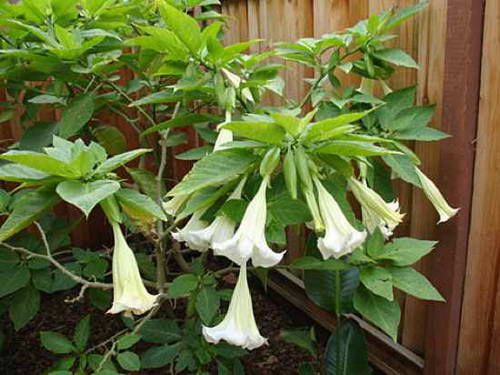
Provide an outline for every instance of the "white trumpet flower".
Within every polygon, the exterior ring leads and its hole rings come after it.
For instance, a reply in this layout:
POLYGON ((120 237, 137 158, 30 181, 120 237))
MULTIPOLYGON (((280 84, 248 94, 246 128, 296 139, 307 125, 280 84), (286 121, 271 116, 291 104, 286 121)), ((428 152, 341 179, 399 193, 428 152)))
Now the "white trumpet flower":
POLYGON ((265 236, 265 229, 267 212, 266 199, 266 191, 269 180, 269 176, 265 176, 257 193, 248 206, 238 229, 232 238, 223 242, 213 244, 215 254, 225 256, 241 266, 246 263, 248 259, 252 258, 252 264, 257 267, 271 267, 280 262, 285 252, 275 253, 268 245, 265 236))
POLYGON ((417 174, 421 182, 424 193, 431 202, 437 211, 440 217, 438 224, 444 222, 448 220, 452 217, 456 215, 459 210, 458 208, 452 208, 447 202, 437 187, 432 180, 427 177, 418 167, 416 169, 417 174))
POLYGON ((335 199, 325 188, 318 179, 314 178, 318 193, 319 206, 325 227, 325 236, 318 239, 318 248, 325 260, 332 257, 339 258, 354 251, 357 248, 365 241, 367 235, 366 231, 358 231, 348 221, 335 199))
MULTIPOLYGON (((224 215, 216 217, 214 221, 210 225, 199 230, 192 230, 189 234, 192 243, 196 243, 200 248, 213 248, 214 244, 223 242, 230 239, 234 234, 236 223, 228 217, 224 215)), ((244 177, 229 197, 228 200, 232 200, 241 199, 242 191, 246 181, 246 177, 244 177)))
MULTIPOLYGON (((386 240, 391 237, 395 228, 384 221, 376 214, 369 209, 362 207, 362 217, 363 223, 371 234, 376 230, 377 226, 386 240)), ((393 211, 399 212, 400 210, 399 202, 397 200, 392 202, 388 203, 388 205, 393 211)))
POLYGON ((185 242, 190 249, 195 250, 202 252, 206 251, 209 247, 207 243, 196 234, 198 232, 207 228, 207 223, 201 219, 206 210, 207 209, 202 209, 195 211, 189 220, 184 227, 176 232, 172 233, 172 237, 179 242, 185 242))
POLYGON ((158 296, 149 294, 142 281, 137 263, 133 252, 128 245, 125 239, 118 223, 113 222, 112 225, 114 236, 114 248, 112 264, 113 288, 114 299, 112 307, 106 313, 115 314, 125 311, 126 315, 136 314, 137 315, 143 314, 152 308, 156 303, 158 296))
POLYGON ((238 281, 234 290, 226 316, 220 324, 214 327, 203 327, 202 332, 205 340, 216 345, 220 340, 224 340, 233 345, 241 347, 245 349, 252 350, 261 346, 267 343, 267 339, 261 336, 254 317, 251 297, 247 281, 247 275, 246 264, 242 264, 240 270, 238 281))
POLYGON ((376 215, 382 221, 392 230, 403 220, 405 214, 400 214, 398 210, 394 210, 395 206, 384 201, 380 195, 366 185, 366 183, 360 181, 355 178, 351 177, 348 182, 353 193, 363 208, 370 211, 372 215, 376 215))
POLYGON ((189 197, 189 194, 180 194, 173 197, 168 201, 162 203, 163 209, 166 213, 172 216, 175 216, 179 211, 181 207, 182 207, 189 197))

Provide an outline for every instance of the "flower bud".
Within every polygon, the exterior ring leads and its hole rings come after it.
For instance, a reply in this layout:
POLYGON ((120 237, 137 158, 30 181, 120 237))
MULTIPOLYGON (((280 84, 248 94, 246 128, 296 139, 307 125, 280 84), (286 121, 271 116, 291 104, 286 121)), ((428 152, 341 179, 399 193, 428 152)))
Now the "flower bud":
POLYGON ((260 174, 264 177, 271 174, 274 171, 280 160, 280 149, 279 147, 275 147, 270 149, 269 149, 265 155, 260 165, 260 174))
POLYGON ((304 151, 301 147, 297 147, 295 154, 295 162, 300 180, 309 190, 313 191, 313 185, 311 176, 309 168, 308 158, 304 151))
POLYGON ((297 171, 295 163, 294 154, 292 149, 289 149, 285 157, 284 162, 284 167, 283 165, 284 171, 285 183, 288 191, 293 200, 297 199, 297 171))

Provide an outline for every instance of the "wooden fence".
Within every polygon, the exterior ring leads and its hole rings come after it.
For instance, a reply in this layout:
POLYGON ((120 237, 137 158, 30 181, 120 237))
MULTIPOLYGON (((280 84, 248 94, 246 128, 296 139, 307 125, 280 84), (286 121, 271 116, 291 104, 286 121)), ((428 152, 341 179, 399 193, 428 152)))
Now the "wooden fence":
MULTIPOLYGON (((452 138, 436 144, 415 144, 414 148, 423 162, 423 170, 435 180, 454 207, 461 207, 459 215, 449 222, 436 226, 437 217, 432 207, 420 191, 404 184, 398 186, 400 201, 407 216, 397 235, 410 235, 418 238, 440 240, 437 250, 418 266, 437 286, 447 300, 446 304, 423 302, 399 294, 403 314, 398 344, 394 344, 368 325, 362 322, 367 331, 371 360, 387 374, 466 375, 500 375, 500 316, 500 266, 500 150, 500 119, 500 70, 498 66, 500 55, 500 2, 496 0, 430 0, 429 9, 399 28, 396 44, 413 55, 421 67, 418 71, 404 70, 397 73, 389 84, 395 88, 418 84, 418 103, 423 104, 437 104, 433 125, 451 134, 452 138)), ((261 50, 276 42, 316 36, 345 28, 368 16, 395 4, 400 7, 410 5, 417 0, 225 0, 222 6, 223 13, 229 16, 231 32, 225 38, 231 43, 260 37, 266 41, 251 48, 261 50)), ((299 279, 278 274, 269 282, 273 288, 329 328, 334 324, 331 315, 306 301, 299 279)), ((79 227, 73 239, 78 245, 94 245, 108 236, 103 230, 103 218, 97 215, 90 223, 79 227)), ((308 88, 302 79, 311 75, 310 71, 289 63, 284 75, 288 96, 300 98, 308 88)), ((137 147, 134 135, 120 118, 110 114, 101 119, 108 124, 117 126, 126 134, 130 147, 137 147)), ((0 128, 1 139, 17 139, 19 135, 18 120, 0 128)), ((173 176, 180 176, 190 167, 185 161, 173 165, 173 176)), ((62 214, 72 218, 78 215, 78 211, 66 206, 60 209, 62 214)), ((198 144, 194 133, 187 128, 191 146, 198 144)), ((57 118, 59 113, 46 113, 47 120, 57 118)))

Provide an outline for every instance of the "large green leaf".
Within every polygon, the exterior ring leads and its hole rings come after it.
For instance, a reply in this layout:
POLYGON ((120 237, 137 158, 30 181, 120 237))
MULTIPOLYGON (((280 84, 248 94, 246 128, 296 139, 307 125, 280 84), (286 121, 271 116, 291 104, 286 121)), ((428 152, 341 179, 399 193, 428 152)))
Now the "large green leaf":
POLYGON ((374 259, 383 260, 389 260, 393 265, 400 266, 407 266, 416 262, 421 258, 431 252, 435 247, 437 243, 436 241, 421 240, 412 238, 407 238, 398 238, 387 244, 376 254, 371 254, 374 259))
POLYGON ((0 180, 18 182, 23 182, 35 184, 41 184, 51 178, 48 174, 39 171, 19 164, 11 163, 6 163, 0 166, 0 180))
POLYGON ((197 288, 198 284, 198 277, 193 274, 185 274, 174 278, 173 282, 168 291, 168 296, 171 298, 176 298, 183 297, 191 293, 197 288))
POLYGON ((394 300, 393 291, 393 286, 391 273, 387 269, 377 266, 369 266, 362 269, 360 273, 360 280, 363 285, 373 293, 382 297, 390 301, 394 300))
POLYGON ((345 114, 332 118, 327 119, 311 124, 307 127, 307 131, 304 136, 305 140, 312 142, 323 138, 325 134, 332 131, 337 128, 357 121, 369 114, 372 110, 367 111, 345 114))
POLYGON ((175 34, 189 49, 194 54, 196 54, 201 46, 202 41, 200 28, 196 20, 172 6, 165 3, 161 3, 160 8, 161 15, 168 26, 175 34))
POLYGON ((313 355, 317 355, 317 345, 314 339, 314 331, 307 329, 285 329, 280 332, 280 339, 288 343, 291 343, 308 351, 313 355))
POLYGON ((306 270, 336 271, 347 270, 345 269, 351 268, 349 265, 339 260, 331 258, 332 259, 323 260, 313 256, 303 256, 293 261, 288 267, 306 270))
POLYGON ((87 345, 90 335, 90 314, 81 319, 77 325, 75 329, 73 340, 78 350, 83 351, 87 345))
POLYGON ((258 159, 253 153, 242 149, 230 149, 215 152, 198 161, 187 175, 183 179, 180 183, 173 188, 167 195, 172 196, 179 194, 189 194, 207 186, 220 184, 233 178, 242 173, 254 162, 258 159))
POLYGON ((22 328, 36 315, 39 310, 40 304, 40 293, 30 284, 16 293, 10 305, 9 312, 10 319, 14 323, 14 327, 16 331, 22 328))
POLYGON ((65 181, 58 184, 56 190, 60 197, 64 200, 78 207, 87 217, 95 206, 101 201, 118 191, 120 188, 120 182, 109 180, 99 180, 91 182, 82 182, 72 180, 74 181, 65 181))
POLYGON ((151 151, 150 149, 134 149, 136 150, 129 151, 112 157, 103 162, 100 166, 96 169, 95 174, 105 174, 112 171, 134 159, 142 155, 151 151))
POLYGON ((302 129, 302 124, 301 120, 297 118, 292 116, 279 113, 275 113, 271 115, 275 122, 281 126, 289 133, 295 137, 295 136, 299 135, 302 129))
POLYGON ((387 270, 391 273, 393 281, 395 287, 407 293, 420 299, 439 301, 445 301, 444 299, 438 291, 430 282, 426 277, 411 267, 391 267, 387 270))
POLYGON ((33 169, 47 173, 51 175, 67 177, 71 178, 78 177, 77 171, 71 169, 69 165, 62 161, 46 154, 29 151, 10 151, 0 155, 0 159, 7 160, 33 169))
MULTIPOLYGON (((316 270, 312 269, 304 271, 304 283, 307 296, 319 306, 330 311, 338 311, 342 313, 348 313, 352 311, 352 296, 359 284, 359 272, 357 268, 351 268, 340 271, 336 271, 316 270), (336 296, 336 285, 338 281, 340 284, 340 296, 336 296), (340 306, 337 306, 337 302, 340 302, 340 306)), ((316 247, 316 237, 312 235, 308 241, 308 254, 319 259, 321 256, 316 247)))
POLYGON ((399 152, 380 147, 367 142, 354 141, 342 140, 334 140, 328 142, 320 147, 316 148, 315 151, 319 153, 330 154, 345 156, 371 156, 393 154, 399 154, 399 152))
POLYGON ((400 307, 397 301, 389 301, 384 298, 374 294, 361 285, 354 294, 353 300, 354 308, 364 317, 386 332, 395 342, 397 338, 398 328, 401 316, 401 312, 400 307))
POLYGON ((436 141, 451 137, 450 135, 439 130, 434 128, 428 127, 424 127, 422 128, 416 128, 406 129, 393 134, 393 137, 397 139, 404 140, 427 141, 436 141))
POLYGON ((379 50, 374 53, 373 56, 381 60, 400 66, 411 68, 418 68, 418 65, 411 56, 406 53, 400 49, 392 48, 387 48, 385 49, 379 50))
POLYGON ((202 321, 206 324, 210 324, 218 311, 220 302, 220 298, 215 288, 211 287, 205 287, 197 294, 196 298, 195 307, 202 321))
POLYGON ((418 187, 421 187, 421 183, 415 170, 415 166, 410 158, 406 155, 385 155, 381 157, 385 163, 403 180, 412 184, 418 187))
POLYGON ((356 322, 349 320, 345 320, 338 326, 333 334, 329 338, 325 352, 326 362, 326 375, 370 375, 372 371, 368 363, 368 355, 366 343, 363 331, 356 322))
POLYGON ((140 370, 141 366, 141 362, 140 357, 136 354, 130 351, 129 351, 118 353, 117 360, 121 367, 125 370, 134 372, 140 370))
POLYGON ((182 338, 182 333, 178 326, 176 322, 172 320, 158 319, 151 319, 144 324, 141 328, 139 332, 143 340, 150 343, 169 344, 178 341, 182 338))
POLYGON ((172 345, 165 345, 153 347, 145 351, 141 356, 141 363, 143 369, 161 368, 169 364, 179 353, 180 345, 181 344, 177 343, 172 345))
POLYGON ((30 273, 29 269, 25 266, 21 265, 17 265, 9 270, 0 273, 0 297, 3 297, 20 289, 24 287, 29 283, 30 277, 30 273))
POLYGON ((247 139, 274 144, 281 144, 285 135, 285 130, 280 126, 275 123, 266 122, 234 121, 222 125, 222 128, 233 131, 236 135, 247 139))
POLYGON ((63 335, 59 333, 50 331, 41 331, 40 334, 41 341, 43 346, 48 350, 54 353, 60 354, 64 354, 69 353, 75 350, 75 348, 69 339, 63 335))
POLYGON ((135 212, 142 214, 153 216, 159 219, 164 220, 168 220, 166 216, 162 209, 152 199, 146 195, 142 194, 135 190, 129 189, 120 189, 115 195, 118 201, 121 205, 125 206, 135 212))
POLYGON ((94 110, 94 103, 96 98, 95 93, 91 92, 82 95, 73 100, 65 110, 58 124, 59 134, 62 138, 67 138, 77 133, 92 117, 94 110))
POLYGON ((382 32, 386 32, 393 29, 398 26, 402 23, 427 7, 428 3, 428 0, 421 0, 416 4, 403 8, 402 10, 392 17, 389 20, 383 27, 382 32))
POLYGON ((44 212, 54 206, 59 200, 59 198, 55 191, 43 188, 28 193, 18 200, 15 204, 12 212, 4 223, 0 228, 0 242, 4 241, 8 238, 30 225, 34 221, 38 219, 44 212))

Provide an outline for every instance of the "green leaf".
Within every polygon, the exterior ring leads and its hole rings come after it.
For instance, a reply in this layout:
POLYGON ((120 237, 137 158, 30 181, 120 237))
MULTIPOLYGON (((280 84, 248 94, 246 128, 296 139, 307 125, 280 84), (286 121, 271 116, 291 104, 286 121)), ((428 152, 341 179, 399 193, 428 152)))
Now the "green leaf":
POLYGON ((358 312, 385 332, 396 342, 397 338, 398 328, 401 316, 401 312, 400 307, 397 301, 389 301, 382 297, 376 295, 372 293, 367 289, 362 286, 360 286, 356 291, 353 298, 354 307, 358 312))
POLYGON ((77 133, 92 117, 94 110, 94 105, 96 98, 95 94, 93 92, 89 92, 80 96, 73 100, 65 110, 58 124, 59 131, 59 135, 64 138, 67 138, 77 133))
POLYGON ((390 272, 384 268, 376 266, 369 266, 362 269, 360 273, 360 280, 363 285, 373 293, 382 297, 390 301, 394 300, 392 277, 390 272))
POLYGON ((411 295, 420 299, 445 302, 445 300, 439 292, 426 277, 411 267, 391 267, 387 270, 391 273, 393 281, 395 287, 411 295))
POLYGON ((178 341, 182 338, 182 333, 178 326, 176 322, 172 320, 158 319, 151 319, 144 324, 141 328, 139 332, 143 340, 150 343, 169 344, 178 341))
POLYGON ((41 189, 27 193, 15 203, 13 210, 4 223, 0 228, 0 242, 2 242, 23 229, 29 226, 32 222, 36 220, 47 210, 54 206, 59 201, 59 197, 55 192, 48 189, 41 189))
POLYGON ((63 335, 59 333, 50 331, 41 331, 40 334, 41 341, 43 346, 48 350, 54 353, 59 354, 64 354, 74 352, 75 348, 69 339, 63 335))
POLYGON ((51 175, 67 177, 72 178, 79 177, 76 171, 71 169, 69 165, 62 161, 54 158, 46 154, 29 151, 10 151, 0 155, 0 159, 7 160, 33 169, 47 173, 51 175))
POLYGON ((165 22, 168 26, 175 34, 189 49, 194 54, 196 54, 201 46, 202 41, 200 28, 196 20, 172 6, 165 3, 161 3, 160 8, 160 12, 165 22))
POLYGON ((210 324, 218 311, 220 302, 220 298, 215 288, 211 287, 204 287, 196 296, 195 308, 199 315, 203 323, 210 324))
POLYGON ((8 271, 2 272, 0 274, 0 297, 3 297, 20 289, 28 285, 30 278, 30 272, 28 268, 22 265, 17 265, 8 271))
POLYGON ((21 182, 30 183, 35 185, 39 185, 52 179, 57 179, 57 177, 52 177, 45 173, 39 171, 19 164, 10 163, 6 163, 0 166, 0 180, 17 182, 21 182))
POLYGON ((0 272, 7 271, 11 270, 14 267, 20 262, 20 259, 18 255, 14 251, 2 248, 0 248, 0 272))
POLYGON ((313 142, 319 139, 324 139, 325 134, 330 132, 341 126, 345 125, 350 124, 359 120, 369 114, 372 110, 367 111, 354 113, 345 114, 332 118, 327 119, 314 123, 310 124, 307 128, 304 138, 309 142, 313 142))
POLYGON ((177 343, 172 345, 164 345, 150 348, 144 352, 141 356, 141 360, 142 368, 144 369, 161 368, 172 362, 174 358, 178 355, 181 344, 177 343))
MULTIPOLYGON (((353 267, 342 271, 304 270, 304 281, 306 293, 309 298, 319 306, 330 311, 339 311, 343 313, 347 313, 352 311, 352 296, 359 284, 359 272, 357 268, 353 267), (335 287, 337 280, 337 275, 340 279, 340 296, 336 295, 335 287), (337 310, 337 302, 341 303, 337 310)), ((321 256, 318 251, 316 237, 312 234, 307 242, 308 254, 320 259, 321 256)))
POLYGON ((198 161, 187 175, 183 179, 180 183, 173 188, 167 195, 172 196, 179 194, 189 194, 208 186, 220 184, 228 181, 236 177, 247 169, 251 163, 255 162, 257 158, 254 154, 248 151, 240 149, 232 149, 228 150, 223 150, 215 152, 198 161))
POLYGON ((296 329, 284 330, 286 329, 280 331, 280 339, 284 341, 295 345, 301 348, 306 350, 314 356, 317 354, 317 345, 313 338, 310 329, 296 329))
POLYGON ((388 130, 397 132, 410 130, 413 129, 421 129, 426 127, 432 118, 436 106, 414 106, 401 110, 389 125, 388 130))
POLYGON ((125 136, 117 127, 111 126, 100 126, 93 129, 93 134, 96 138, 101 146, 103 146, 106 151, 109 155, 116 155, 127 151, 127 141, 125 136))
POLYGON ((422 128, 415 128, 407 129, 394 133, 393 137, 400 140, 405 140, 428 141, 436 141, 451 137, 450 135, 439 130, 434 128, 428 127, 424 127, 422 128))
POLYGON ((139 371, 141 367, 141 361, 138 355, 130 351, 126 351, 118 354, 117 359, 118 362, 123 369, 129 371, 139 371))
MULTIPOLYGON (((151 198, 156 199, 158 194, 157 189, 157 185, 156 176, 151 172, 147 170, 136 168, 138 169, 127 168, 127 172, 129 173, 133 180, 138 186, 141 191, 146 194, 151 198)), ((164 196, 164 189, 162 185, 161 195, 164 196)))
POLYGON ((120 350, 125 350, 130 348, 140 341, 141 340, 141 336, 136 334, 130 333, 122 336, 118 339, 117 344, 117 348, 120 350))
POLYGON ((275 122, 282 127, 289 133, 295 137, 299 135, 302 129, 302 122, 298 118, 291 116, 279 113, 274 113, 271 115, 275 122))
POLYGON ((224 123, 221 127, 225 129, 230 130, 237 136, 252 140, 273 144, 282 144, 285 134, 285 130, 280 126, 274 123, 267 122, 233 121, 235 122, 224 123))
POLYGON ((313 256, 304 256, 297 259, 292 262, 288 267, 306 270, 314 270, 335 271, 339 271, 347 269, 351 267, 339 260, 333 258, 325 260, 319 259, 313 256))
POLYGON ((410 158, 406 155, 385 155, 381 157, 385 163, 393 170, 395 174, 405 181, 410 183, 417 187, 421 187, 421 183, 415 169, 415 166, 410 158))
POLYGON ((151 104, 170 103, 181 101, 184 97, 179 93, 175 93, 170 89, 168 90, 160 91, 146 96, 136 101, 132 102, 129 106, 139 106, 151 104))
POLYGON ((345 156, 371 156, 391 154, 399 154, 399 152, 380 147, 367 142, 352 141, 340 140, 333 140, 320 147, 319 147, 314 150, 319 153, 340 155, 345 156))
POLYGON ((417 69, 418 65, 411 56, 406 53, 400 49, 390 48, 379 50, 372 55, 377 58, 396 65, 411 68, 417 69))
POLYGON ((268 200, 268 209, 271 216, 282 224, 287 225, 299 224, 310 221, 312 219, 306 204, 302 201, 292 199, 288 192, 283 192, 273 196, 268 200))
POLYGON ((356 322, 349 320, 345 320, 341 324, 329 338, 325 352, 326 362, 326 375, 347 375, 351 374, 362 375, 368 375, 372 373, 368 363, 368 356, 367 347, 363 331, 356 322))
POLYGON ((29 285, 15 293, 9 308, 9 316, 14 325, 15 330, 17 331, 25 326, 38 313, 40 305, 40 294, 37 289, 30 285, 29 285))
POLYGON ((425 0, 421 0, 420 2, 414 5, 409 6, 403 9, 391 18, 385 25, 382 30, 382 32, 386 32, 398 26, 402 23, 427 7, 429 1, 425 0))
POLYGON ((97 169, 94 174, 105 174, 112 171, 134 159, 142 155, 151 151, 150 149, 134 149, 136 150, 129 151, 112 157, 103 162, 97 169))
POLYGON ((119 182, 110 180, 99 180, 91 182, 82 182, 72 180, 74 181, 65 181, 58 184, 56 190, 61 198, 77 207, 88 217, 92 210, 99 202, 117 192, 120 188, 119 182))
POLYGON ((373 255, 375 259, 384 260, 390 260, 394 266, 407 266, 413 264, 433 250, 438 242, 434 241, 422 240, 411 238, 398 238, 385 245, 379 254, 373 255))
POLYGON ((88 340, 90 336, 90 315, 87 315, 79 322, 75 329, 73 340, 77 349, 80 351, 84 350, 87 344, 88 340))
POLYGON ((183 297, 187 295, 196 289, 198 285, 198 277, 193 274, 184 274, 174 279, 168 291, 168 297, 172 298, 176 298, 183 297))
POLYGON ((51 144, 53 137, 55 133, 57 124, 55 123, 51 123, 39 122, 25 130, 19 142, 19 148, 22 150, 27 150, 39 152, 43 150, 43 148, 51 144))
POLYGON ((206 114, 191 114, 193 113, 180 116, 174 118, 151 127, 145 130, 140 136, 143 136, 162 130, 191 125, 200 123, 211 122, 220 122, 221 118, 217 116, 206 114))
POLYGON ((199 160, 211 153, 213 150, 213 146, 209 145, 204 146, 188 150, 179 154, 175 155, 175 158, 181 160, 199 160))
POLYGON ((146 195, 140 193, 135 190, 121 188, 115 195, 118 201, 121 205, 125 206, 135 212, 152 216, 165 221, 168 219, 162 209, 152 199, 146 195))

